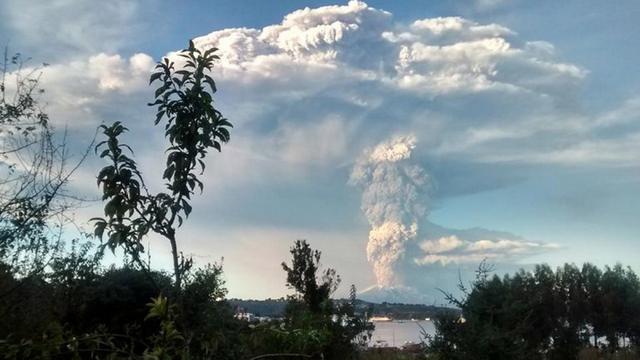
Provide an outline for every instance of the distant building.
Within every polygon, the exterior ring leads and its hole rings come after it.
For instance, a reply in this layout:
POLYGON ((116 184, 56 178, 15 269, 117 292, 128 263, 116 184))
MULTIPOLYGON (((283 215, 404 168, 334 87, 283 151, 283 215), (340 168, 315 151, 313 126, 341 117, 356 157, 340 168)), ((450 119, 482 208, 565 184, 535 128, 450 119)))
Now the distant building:
POLYGON ((425 348, 423 344, 421 343, 414 343, 410 341, 408 342, 407 342, 399 348, 404 352, 407 353, 419 354, 424 353, 425 348))
POLYGON ((237 313, 235 316, 237 319, 242 320, 249 322, 256 322, 259 320, 254 314, 245 312, 243 313, 237 313))
POLYGON ((392 319, 386 316, 374 316, 370 318, 370 321, 375 322, 388 322, 392 321, 392 319))

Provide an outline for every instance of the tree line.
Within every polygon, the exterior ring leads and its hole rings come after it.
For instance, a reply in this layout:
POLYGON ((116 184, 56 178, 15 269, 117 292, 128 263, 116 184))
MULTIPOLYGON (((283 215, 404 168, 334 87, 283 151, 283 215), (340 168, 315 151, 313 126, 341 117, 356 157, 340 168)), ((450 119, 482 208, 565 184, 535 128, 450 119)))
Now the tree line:
POLYGON ((601 269, 588 262, 581 267, 567 263, 553 271, 548 265, 538 265, 531 271, 521 270, 513 275, 491 276, 491 267, 484 263, 478 269, 476 279, 468 286, 458 285, 465 295, 461 298, 446 294, 449 301, 462 310, 462 317, 452 314, 439 317, 436 322, 436 335, 430 338, 428 353, 443 359, 577 359, 583 354, 591 353, 600 356, 617 353, 635 354, 640 345, 640 282, 634 271, 619 264, 601 269))
MULTIPOLYGON (((0 271, 0 289, 10 289, 0 300, 0 358, 8 359, 249 359, 265 355, 294 354, 308 356, 322 355, 331 359, 353 358, 366 340, 366 335, 373 327, 362 314, 356 313, 353 299, 337 305, 322 288, 336 280, 322 280, 315 272, 306 271, 312 278, 297 275, 309 269, 315 270, 318 263, 308 264, 307 268, 294 267, 288 274, 307 283, 306 287, 296 288, 288 282, 297 293, 288 297, 284 318, 253 325, 236 317, 235 309, 227 302, 221 263, 187 271, 182 282, 183 306, 181 313, 170 297, 159 296, 158 285, 164 294, 170 293, 174 285, 172 275, 165 272, 141 270, 131 261, 119 267, 104 267, 90 243, 74 244, 71 251, 53 260, 49 270, 25 279, 4 266, 0 271), (316 298, 319 302, 304 300, 308 298, 316 298)), ((291 249, 309 248, 308 243, 300 241, 291 249)))

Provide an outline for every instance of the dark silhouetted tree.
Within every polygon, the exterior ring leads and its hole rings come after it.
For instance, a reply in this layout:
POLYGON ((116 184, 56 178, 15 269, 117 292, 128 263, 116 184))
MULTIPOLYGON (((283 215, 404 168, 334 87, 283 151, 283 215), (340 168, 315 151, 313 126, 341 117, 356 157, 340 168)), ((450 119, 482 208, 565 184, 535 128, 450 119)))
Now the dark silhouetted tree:
POLYGON ((297 240, 294 245, 290 250, 292 257, 292 262, 290 266, 285 262, 281 263, 283 268, 287 274, 286 282, 288 287, 296 291, 299 295, 304 304, 311 313, 321 313, 323 303, 329 300, 331 295, 338 287, 340 283, 340 278, 334 269, 329 268, 321 272, 320 262, 321 256, 321 252, 317 250, 312 250, 308 243, 304 240, 297 240))
MULTIPOLYGON (((62 228, 71 221, 67 211, 78 206, 78 198, 68 193, 66 187, 72 174, 84 160, 84 155, 75 164, 71 162, 71 154, 67 146, 65 134, 56 137, 48 116, 43 110, 39 102, 44 91, 40 86, 40 68, 26 69, 21 54, 10 57, 6 48, 0 70, 0 262, 5 269, 19 274, 22 279, 41 273, 62 246, 62 228)), ((4 288, 0 293, 0 298, 10 292, 12 288, 4 288)))
POLYGON ((565 264, 554 272, 548 265, 538 265, 530 272, 520 271, 513 275, 488 277, 484 263, 478 272, 478 276, 468 289, 461 285, 464 295, 460 300, 447 293, 449 301, 462 310, 464 322, 454 318, 449 314, 438 319, 436 323, 436 334, 430 341, 429 351, 448 359, 577 359, 579 352, 592 342, 597 344, 600 337, 605 336, 610 350, 614 352, 629 342, 637 345, 639 328, 637 319, 640 312, 640 282, 633 271, 618 264, 612 268, 606 266, 604 273, 591 264, 586 264, 580 269, 572 264, 565 264))

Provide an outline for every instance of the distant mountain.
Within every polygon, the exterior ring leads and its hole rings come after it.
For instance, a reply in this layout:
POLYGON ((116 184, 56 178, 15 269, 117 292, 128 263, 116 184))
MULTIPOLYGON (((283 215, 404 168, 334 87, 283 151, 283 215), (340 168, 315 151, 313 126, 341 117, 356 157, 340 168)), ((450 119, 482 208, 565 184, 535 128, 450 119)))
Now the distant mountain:
POLYGON ((415 288, 399 286, 386 286, 376 285, 366 289, 358 294, 358 298, 373 303, 381 303, 385 302, 389 303, 410 304, 433 304, 434 300, 429 296, 419 293, 415 288))

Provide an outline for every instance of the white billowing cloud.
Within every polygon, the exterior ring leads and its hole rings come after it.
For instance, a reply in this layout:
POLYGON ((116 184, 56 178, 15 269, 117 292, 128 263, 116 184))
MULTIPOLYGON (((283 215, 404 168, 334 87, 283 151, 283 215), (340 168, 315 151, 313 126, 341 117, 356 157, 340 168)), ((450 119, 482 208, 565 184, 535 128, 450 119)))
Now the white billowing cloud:
MULTIPOLYGON (((233 138, 232 146, 250 158, 286 163, 291 167, 322 169, 327 166, 340 166, 358 157, 362 149, 377 143, 389 133, 401 133, 409 129, 422 144, 418 158, 427 155, 479 163, 553 164, 562 165, 574 162, 583 166, 607 153, 606 161, 618 154, 640 154, 632 140, 637 130, 621 143, 594 136, 596 118, 585 115, 576 103, 579 87, 587 71, 575 65, 558 61, 553 45, 543 41, 525 41, 509 28, 495 24, 481 24, 459 17, 428 18, 409 24, 395 23, 392 14, 353 0, 346 5, 300 10, 287 15, 281 23, 260 29, 225 29, 194 39, 199 48, 218 47, 221 58, 213 74, 219 85, 219 106, 244 136, 233 138)), ((61 84, 63 101, 70 107, 86 112, 95 111, 113 98, 108 96, 94 97, 98 90, 109 93, 127 92, 147 102, 152 95, 146 89, 145 68, 152 63, 144 54, 125 60, 118 55, 99 54, 86 60, 59 65, 58 75, 46 74, 46 83, 53 83, 52 92, 61 84)), ((625 165, 640 161, 640 155, 623 155, 625 165)), ((255 164, 245 164, 242 168, 255 168, 255 164)))
POLYGON ((286 16, 281 24, 264 28, 260 35, 259 39, 290 55, 295 59, 304 59, 314 61, 325 61, 338 60, 347 61, 365 57, 368 49, 367 44, 378 42, 377 31, 388 28, 391 24, 391 14, 383 11, 370 8, 365 3, 357 1, 351 1, 345 6, 329 6, 316 9, 309 9, 299 10, 286 16))
MULTIPOLYGON (((595 117, 586 115, 578 101, 580 86, 589 72, 577 65, 560 61, 553 45, 545 41, 521 39, 516 32, 497 24, 481 24, 459 17, 428 18, 408 24, 394 22, 392 14, 352 0, 346 5, 300 10, 286 16, 281 24, 258 29, 225 29, 194 39, 196 45, 204 49, 218 47, 222 58, 215 71, 215 77, 228 97, 222 101, 231 108, 233 118, 248 125, 265 124, 241 129, 244 133, 253 132, 248 151, 266 155, 272 159, 310 167, 340 164, 355 158, 363 148, 378 142, 388 133, 401 133, 409 128, 422 143, 420 157, 427 154, 466 162, 564 165, 574 163, 587 166, 591 155, 595 163, 601 163, 596 149, 609 146, 607 160, 617 154, 640 154, 640 151, 622 151, 640 148, 629 141, 612 147, 606 138, 603 145, 593 133, 595 117), (335 146, 312 146, 316 138, 311 133, 335 140, 335 146), (256 109, 249 114, 238 114, 246 109, 256 109)), ((625 165, 640 161, 640 155, 623 155, 625 165)))
POLYGON ((426 254, 424 256, 416 258, 415 262, 420 265, 427 265, 440 263, 442 265, 466 263, 476 264, 485 259, 492 262, 501 261, 511 261, 557 249, 560 247, 556 244, 550 244, 526 241, 518 239, 479 240, 473 241, 460 240, 456 235, 452 235, 434 240, 428 240, 422 241, 419 245, 420 249, 426 254))
POLYGON ((231 29, 220 31, 195 39, 196 45, 206 48, 213 46, 220 48, 223 55, 221 72, 242 69, 243 73, 233 73, 243 78, 257 75, 259 68, 263 77, 273 77, 277 64, 287 63, 292 66, 322 64, 327 72, 346 73, 358 79, 379 81, 396 88, 407 89, 423 94, 478 91, 494 88, 513 91, 548 92, 558 86, 565 87, 583 78, 587 72, 575 65, 562 63, 553 59, 553 47, 541 42, 522 43, 510 29, 495 24, 483 25, 458 17, 438 18, 419 20, 408 26, 395 24, 390 13, 372 8, 361 2, 351 1, 345 6, 332 6, 300 10, 286 16, 281 24, 266 27, 262 30, 248 29, 231 29))
POLYGON ((400 45, 400 54, 396 65, 397 75, 392 79, 400 86, 428 93, 445 93, 453 91, 475 91, 498 88, 504 91, 531 91, 547 93, 553 92, 555 87, 561 84, 567 85, 585 76, 585 71, 576 66, 538 57, 541 55, 553 55, 552 48, 546 47, 547 54, 540 52, 539 43, 526 44, 522 47, 512 40, 517 34, 506 28, 497 25, 481 26, 470 21, 459 18, 435 18, 415 22, 412 29, 417 36, 409 40, 390 35, 386 37, 400 45), (517 69, 517 76, 513 73, 517 69))
POLYGON ((72 128, 86 128, 92 131, 102 122, 112 122, 118 120, 125 120, 138 110, 131 107, 132 100, 138 100, 137 109, 144 109, 151 96, 147 90, 149 75, 155 63, 151 57, 145 54, 136 54, 127 59, 123 58, 119 55, 109 55, 101 53, 87 59, 64 64, 54 64, 42 69, 42 86, 46 91, 44 100, 48 103, 47 111, 53 121, 60 125, 68 126, 72 128))
MULTIPOLYGON (((90 57, 85 61, 77 61, 70 64, 59 64, 48 67, 44 69, 45 82, 49 83, 53 83, 54 86, 69 84, 75 81, 81 81, 84 86, 88 87, 95 84, 98 91, 105 92, 118 90, 127 93, 137 92, 147 89, 149 75, 156 62, 149 56, 145 54, 135 54, 128 59, 124 59, 119 55, 109 55, 102 53, 90 57)), ((54 90, 58 91, 57 86, 54 90)))
POLYGON ((103 53, 89 59, 87 71, 89 72, 89 76, 98 80, 98 86, 100 90, 121 90, 125 92, 131 92, 140 91, 142 87, 147 85, 147 81, 149 74, 155 63, 151 57, 145 54, 134 54, 127 62, 118 55, 109 56, 103 53))

